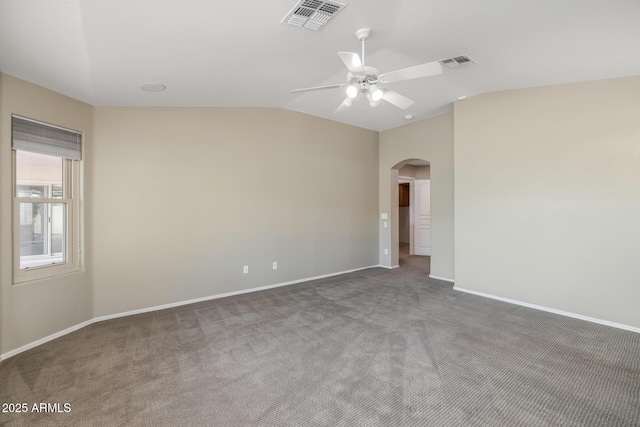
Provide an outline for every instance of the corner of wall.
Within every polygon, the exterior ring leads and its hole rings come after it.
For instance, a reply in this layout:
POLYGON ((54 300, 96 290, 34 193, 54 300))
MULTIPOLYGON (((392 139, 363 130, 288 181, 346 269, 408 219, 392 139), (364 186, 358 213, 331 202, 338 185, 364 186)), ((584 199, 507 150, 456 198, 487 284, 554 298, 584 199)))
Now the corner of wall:
POLYGON ((4 252, 1 248, 5 248, 5 229, 4 224, 6 212, 7 201, 3 198, 10 194, 4 186, 6 180, 5 176, 7 169, 5 162, 5 141, 4 130, 6 126, 3 122, 4 115, 4 98, 3 93, 4 79, 4 75, 0 70, 0 362, 3 351, 3 340, 4 328, 3 315, 5 311, 4 306, 5 304, 4 291, 6 280, 6 268, 4 252))

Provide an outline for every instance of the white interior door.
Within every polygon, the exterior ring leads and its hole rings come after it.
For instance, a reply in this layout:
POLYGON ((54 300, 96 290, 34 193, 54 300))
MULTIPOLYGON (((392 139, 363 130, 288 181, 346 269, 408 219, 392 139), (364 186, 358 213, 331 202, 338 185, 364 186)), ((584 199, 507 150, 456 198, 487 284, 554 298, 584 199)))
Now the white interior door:
POLYGON ((414 207, 416 220, 414 229, 415 233, 414 243, 415 255, 431 256, 431 225, 430 202, 430 180, 426 180, 415 180, 414 188, 415 200, 414 207))

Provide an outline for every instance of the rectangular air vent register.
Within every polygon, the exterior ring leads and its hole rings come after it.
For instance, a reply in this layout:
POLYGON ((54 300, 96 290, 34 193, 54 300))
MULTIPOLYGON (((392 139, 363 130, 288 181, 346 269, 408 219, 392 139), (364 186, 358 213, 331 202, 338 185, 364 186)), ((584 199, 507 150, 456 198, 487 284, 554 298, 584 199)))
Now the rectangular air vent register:
POLYGON ((327 22, 340 12, 346 5, 339 2, 318 0, 300 0, 284 18, 281 22, 286 22, 289 24, 314 30, 319 30, 323 28, 327 22))
POLYGON ((448 68, 452 69, 464 67, 476 64, 477 62, 473 59, 466 55, 462 55, 451 58, 444 59, 439 61, 440 63, 448 68))

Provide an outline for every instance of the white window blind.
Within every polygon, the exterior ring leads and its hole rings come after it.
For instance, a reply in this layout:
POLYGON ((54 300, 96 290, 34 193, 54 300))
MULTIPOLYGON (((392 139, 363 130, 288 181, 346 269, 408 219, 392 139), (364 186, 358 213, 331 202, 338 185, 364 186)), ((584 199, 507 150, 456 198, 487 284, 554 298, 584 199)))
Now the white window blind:
POLYGON ((12 116, 12 148, 15 149, 75 160, 80 160, 82 152, 81 145, 82 133, 75 131, 61 128, 17 116, 12 116))

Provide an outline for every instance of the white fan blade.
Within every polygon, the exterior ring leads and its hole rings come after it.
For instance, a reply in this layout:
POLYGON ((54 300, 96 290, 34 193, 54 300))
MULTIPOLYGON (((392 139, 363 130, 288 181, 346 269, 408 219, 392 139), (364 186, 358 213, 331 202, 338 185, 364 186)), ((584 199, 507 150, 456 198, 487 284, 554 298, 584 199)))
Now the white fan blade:
POLYGON ((335 85, 330 85, 313 87, 298 89, 293 90, 289 91, 292 93, 296 93, 310 91, 321 90, 335 88, 339 88, 344 87, 347 85, 345 84, 333 84, 335 85))
POLYGON ((401 109, 405 109, 409 107, 414 104, 414 101, 396 92, 385 89, 383 89, 383 95, 382 99, 388 102, 401 109))
POLYGON ((388 83, 413 79, 418 78, 427 77, 440 74, 442 73, 442 69, 441 64, 437 61, 431 62, 390 72, 382 74, 378 77, 378 81, 382 83, 388 83))
POLYGON ((353 103, 353 98, 351 98, 347 97, 338 107, 334 112, 333 115, 337 114, 350 107, 353 103))
POLYGON ((366 74, 364 67, 358 54, 350 52, 338 52, 338 55, 343 62, 351 73, 357 76, 362 76, 366 74))

